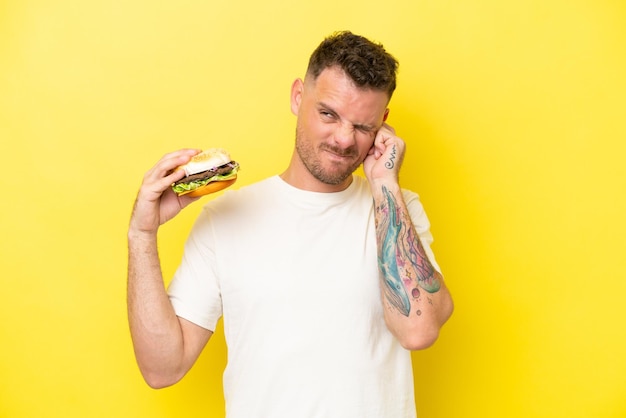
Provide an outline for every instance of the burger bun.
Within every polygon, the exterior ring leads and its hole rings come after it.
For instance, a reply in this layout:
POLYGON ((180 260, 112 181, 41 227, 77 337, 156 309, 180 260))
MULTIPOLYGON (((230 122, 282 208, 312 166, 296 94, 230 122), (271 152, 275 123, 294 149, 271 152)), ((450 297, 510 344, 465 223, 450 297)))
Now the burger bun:
POLYGON ((189 162, 179 167, 177 167, 185 171, 186 176, 188 176, 212 169, 221 166, 230 162, 231 160, 230 154, 225 149, 219 148, 211 148, 194 155, 189 162))

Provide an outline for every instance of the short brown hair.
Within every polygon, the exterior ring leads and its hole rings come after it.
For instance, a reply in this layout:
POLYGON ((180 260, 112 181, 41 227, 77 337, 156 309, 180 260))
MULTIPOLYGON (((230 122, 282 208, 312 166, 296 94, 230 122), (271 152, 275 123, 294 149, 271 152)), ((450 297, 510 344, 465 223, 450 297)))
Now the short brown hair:
POLYGON ((348 31, 336 32, 324 39, 311 55, 306 73, 316 79, 324 69, 335 66, 341 68, 354 82, 358 87, 386 91, 390 99, 396 87, 396 74, 399 62, 383 48, 382 44, 375 43, 362 36, 356 35, 348 31))

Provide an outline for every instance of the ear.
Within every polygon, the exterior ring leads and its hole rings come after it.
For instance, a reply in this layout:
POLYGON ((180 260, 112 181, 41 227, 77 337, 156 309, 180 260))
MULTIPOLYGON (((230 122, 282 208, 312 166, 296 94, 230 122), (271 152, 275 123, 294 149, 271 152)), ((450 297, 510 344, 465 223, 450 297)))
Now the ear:
POLYGON ((299 108, 301 103, 304 86, 302 79, 298 78, 293 83, 291 89, 291 110, 294 115, 298 115, 299 108))
POLYGON ((383 118, 383 121, 384 123, 387 119, 389 114, 389 110, 388 107, 385 111, 383 118))

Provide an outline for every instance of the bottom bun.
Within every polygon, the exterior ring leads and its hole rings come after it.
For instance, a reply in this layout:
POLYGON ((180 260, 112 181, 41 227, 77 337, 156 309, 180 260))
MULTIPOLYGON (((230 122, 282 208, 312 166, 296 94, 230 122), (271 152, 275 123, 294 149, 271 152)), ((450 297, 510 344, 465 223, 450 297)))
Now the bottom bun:
POLYGON ((237 178, 236 177, 228 180, 210 182, 206 185, 191 191, 179 194, 179 196, 186 195, 192 197, 199 197, 219 191, 224 189, 234 184, 237 178))

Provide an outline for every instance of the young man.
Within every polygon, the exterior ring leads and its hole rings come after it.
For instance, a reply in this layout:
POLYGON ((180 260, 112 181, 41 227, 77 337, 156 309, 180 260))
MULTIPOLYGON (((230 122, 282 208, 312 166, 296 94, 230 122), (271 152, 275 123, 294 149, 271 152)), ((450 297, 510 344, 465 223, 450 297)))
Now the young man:
POLYGON ((454 307, 430 248, 429 223, 416 194, 400 188, 398 177, 406 146, 385 121, 396 82, 397 61, 379 45, 346 31, 327 37, 312 54, 305 78, 294 81, 291 92, 291 110, 297 117, 296 142, 291 160, 285 172, 210 200, 190 232, 181 264, 167 291, 164 286, 157 251, 157 229, 195 199, 176 196, 169 186, 185 175, 175 167, 187 162, 198 150, 180 150, 166 155, 146 174, 135 203, 129 230, 128 306, 130 327, 139 368, 150 387, 164 387, 179 381, 192 366, 223 316, 229 361, 223 379, 228 418, 277 417, 358 417, 395 418, 416 416, 410 351, 425 348, 433 344, 454 307), (362 163, 366 179, 352 174, 362 163))

